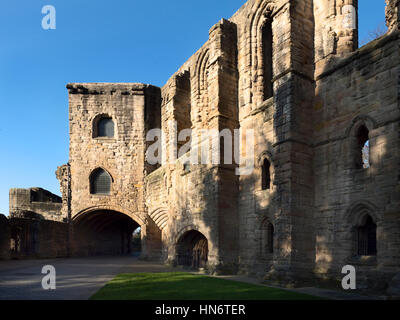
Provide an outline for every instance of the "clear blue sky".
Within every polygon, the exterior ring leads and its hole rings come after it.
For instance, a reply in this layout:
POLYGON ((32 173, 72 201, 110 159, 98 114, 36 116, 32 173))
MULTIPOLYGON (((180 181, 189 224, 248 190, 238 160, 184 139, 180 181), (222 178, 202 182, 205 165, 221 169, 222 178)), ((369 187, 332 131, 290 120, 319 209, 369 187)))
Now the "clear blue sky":
MULTIPOLYGON (((0 4, 0 37, 2 44, 0 50, 0 103, 2 119, 0 123, 0 212, 8 215, 8 190, 15 187, 26 188, 38 186, 59 194, 59 185, 54 173, 57 167, 68 162, 68 106, 66 84, 70 82, 143 82, 160 86, 208 39, 208 30, 222 18, 229 18, 246 0, 181 0, 161 1, 115 0, 111 1, 91 0, 45 0, 3 0, 0 4), (42 7, 49 4, 57 9, 57 30, 44 31, 41 27, 42 7)), ((360 0, 360 39, 366 38, 367 32, 384 23, 384 0, 360 0)))

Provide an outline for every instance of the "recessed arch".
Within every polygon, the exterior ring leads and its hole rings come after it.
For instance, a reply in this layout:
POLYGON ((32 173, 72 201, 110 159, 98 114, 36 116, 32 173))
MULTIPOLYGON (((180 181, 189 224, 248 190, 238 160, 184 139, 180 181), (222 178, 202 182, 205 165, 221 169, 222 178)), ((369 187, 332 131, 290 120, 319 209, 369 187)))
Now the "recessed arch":
POLYGON ((88 207, 79 211, 75 214, 73 215, 72 220, 73 222, 77 220, 81 217, 89 213, 97 211, 110 211, 119 212, 126 215, 131 218, 139 224, 139 226, 143 227, 146 223, 144 219, 134 212, 128 209, 121 206, 115 205, 96 205, 98 206, 94 206, 88 207))
POLYGON ((348 244, 351 256, 376 256, 378 249, 377 236, 377 232, 380 222, 378 208, 373 204, 367 201, 358 201, 351 206, 346 212, 345 222, 350 241, 348 244))
POLYGON ((179 265, 189 267, 196 269, 206 267, 208 259, 208 253, 209 251, 207 238, 201 232, 191 229, 186 231, 177 238, 176 247, 176 263, 179 265))
POLYGON ((164 207, 163 207, 153 210, 149 215, 150 217, 161 230, 165 229, 168 223, 168 209, 164 207))
MULTIPOLYGON (((263 41, 263 28, 267 23, 271 23, 271 49, 273 46, 273 31, 272 24, 273 18, 276 12, 276 6, 274 1, 263 0, 257 3, 257 7, 253 11, 250 20, 251 22, 247 30, 249 36, 248 51, 250 71, 250 90, 251 91, 250 98, 250 103, 252 103, 255 96, 255 102, 262 102, 267 95, 264 94, 265 87, 264 74, 265 74, 264 65, 265 56, 263 57, 264 50, 263 41), (262 93, 261 96, 257 95, 258 92, 262 93)), ((273 63, 271 59, 271 67, 273 63)))
POLYGON ((208 106, 208 75, 209 55, 209 50, 207 47, 200 55, 197 64, 196 72, 197 70, 198 89, 197 87, 198 95, 198 99, 206 106, 208 106))
POLYGON ((119 211, 112 210, 101 208, 92 208, 86 210, 75 216, 72 221, 73 229, 73 242, 74 254, 94 256, 95 255, 123 255, 133 253, 132 240, 133 232, 140 226, 139 222, 134 220, 131 216, 119 211))
POLYGON ((347 137, 354 136, 359 127, 363 125, 367 127, 369 131, 374 130, 377 126, 377 122, 371 117, 367 115, 359 115, 353 119, 348 127, 347 126, 346 135, 347 137))
POLYGON ((182 228, 176 233, 175 240, 175 246, 178 242, 180 237, 181 239, 182 235, 188 231, 193 230, 201 232, 199 227, 198 226, 194 224, 190 224, 182 228))
POLYGON ((377 206, 366 200, 358 201, 352 204, 345 213, 345 217, 344 218, 346 222, 349 226, 349 228, 362 225, 363 219, 366 215, 370 215, 375 222, 379 222, 379 210, 377 206))

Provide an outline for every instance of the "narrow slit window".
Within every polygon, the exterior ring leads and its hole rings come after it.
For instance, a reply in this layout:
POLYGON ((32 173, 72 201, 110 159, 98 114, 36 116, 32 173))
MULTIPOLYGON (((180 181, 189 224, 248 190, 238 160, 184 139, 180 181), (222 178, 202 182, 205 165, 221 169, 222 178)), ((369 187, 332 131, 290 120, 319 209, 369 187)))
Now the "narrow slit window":
POLYGON ((264 100, 266 100, 273 96, 273 85, 272 81, 273 77, 273 41, 272 24, 272 20, 267 20, 262 29, 262 40, 263 72, 263 80, 264 100))
POLYGON ((370 167, 370 162, 369 157, 370 159, 370 153, 369 140, 367 140, 364 144, 362 150, 362 158, 363 168, 366 169, 370 167))
POLYGON ((370 167, 370 147, 369 130, 363 125, 358 129, 357 136, 357 144, 356 163, 356 167, 359 169, 366 169, 370 167))
POLYGON ((274 249, 274 227, 271 222, 270 224, 269 222, 268 227, 268 248, 267 248, 269 253, 273 253, 274 249))
POLYGON ((266 159, 264 159, 262 167, 262 190, 269 190, 271 185, 271 171, 270 173, 271 166, 270 162, 266 159))

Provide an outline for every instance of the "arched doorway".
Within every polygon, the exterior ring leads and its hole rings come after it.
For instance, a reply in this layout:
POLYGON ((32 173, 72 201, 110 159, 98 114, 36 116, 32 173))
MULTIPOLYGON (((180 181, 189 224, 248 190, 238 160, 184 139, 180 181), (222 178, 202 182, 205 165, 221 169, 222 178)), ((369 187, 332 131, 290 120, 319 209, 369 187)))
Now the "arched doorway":
POLYGON ((208 258, 208 242, 205 236, 201 233, 195 230, 191 230, 184 233, 179 239, 177 243, 177 263, 178 265, 190 267, 196 269, 203 268, 206 266, 208 258))
POLYGON ((109 210, 97 210, 79 215, 73 220, 74 228, 73 247, 76 255, 92 256, 101 255, 124 255, 133 253, 134 248, 132 242, 132 237, 134 232, 140 225, 127 215, 120 212, 109 210))

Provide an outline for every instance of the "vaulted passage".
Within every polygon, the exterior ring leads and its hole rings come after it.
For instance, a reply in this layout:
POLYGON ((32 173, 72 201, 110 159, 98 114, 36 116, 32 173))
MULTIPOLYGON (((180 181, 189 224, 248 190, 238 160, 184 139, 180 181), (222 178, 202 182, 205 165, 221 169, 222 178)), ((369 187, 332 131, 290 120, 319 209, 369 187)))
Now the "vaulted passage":
POLYGON ((195 230, 191 230, 182 235, 178 241, 177 246, 177 261, 178 265, 190 267, 196 269, 205 267, 207 263, 208 257, 208 242, 205 236, 201 233, 195 230))
POLYGON ((132 237, 133 233, 140 225, 128 216, 119 212, 106 210, 102 210, 83 214, 74 220, 74 226, 73 249, 76 254, 85 256, 106 255, 123 255, 133 253, 132 237))

